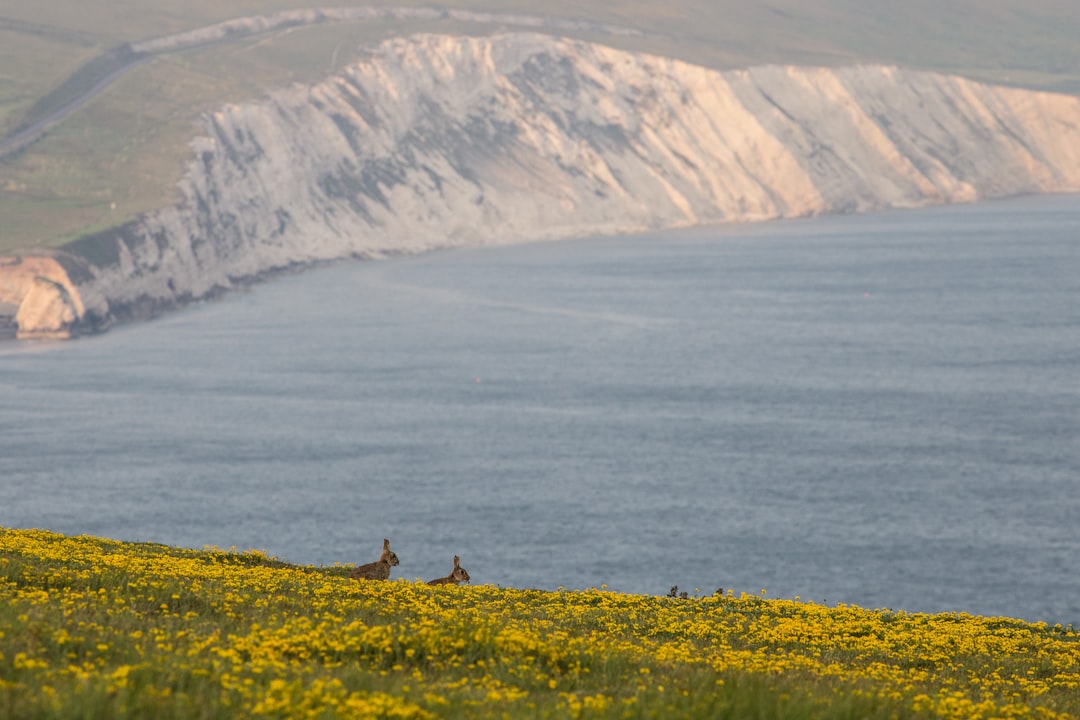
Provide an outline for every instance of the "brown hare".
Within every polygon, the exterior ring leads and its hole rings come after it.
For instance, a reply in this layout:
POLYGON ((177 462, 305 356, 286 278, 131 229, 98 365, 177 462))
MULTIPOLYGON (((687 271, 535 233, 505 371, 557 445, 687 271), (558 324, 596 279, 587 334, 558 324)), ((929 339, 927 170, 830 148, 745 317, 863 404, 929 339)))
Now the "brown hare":
POLYGON ((467 571, 460 566, 460 559, 456 554, 454 557, 454 567, 451 573, 445 577, 434 579, 428 582, 429 585, 458 584, 470 582, 470 577, 467 571))
POLYGON ((350 574, 350 578, 358 580, 388 580, 390 573, 390 567, 399 565, 399 560, 395 553, 390 550, 390 544, 388 539, 384 539, 383 550, 379 560, 375 562, 361 565, 352 570, 350 574))

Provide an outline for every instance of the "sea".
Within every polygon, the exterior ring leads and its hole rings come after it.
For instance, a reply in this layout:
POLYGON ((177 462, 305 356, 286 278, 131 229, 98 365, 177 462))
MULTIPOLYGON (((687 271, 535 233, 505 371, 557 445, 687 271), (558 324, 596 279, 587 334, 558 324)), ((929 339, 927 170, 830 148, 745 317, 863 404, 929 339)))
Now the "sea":
POLYGON ((1080 195, 1060 195, 858 215, 702 227, 670 232, 452 250, 388 260, 342 263, 301 273, 72 342, 0 342, 0 525, 200 548, 258 550, 290 562, 328 566, 375 561, 386 537, 401 560, 391 576, 409 581, 447 575, 457 554, 475 584, 544 589, 604 588, 621 593, 664 595, 674 586, 694 597, 720 592, 912 612, 969 613, 1080 626, 1080 195))

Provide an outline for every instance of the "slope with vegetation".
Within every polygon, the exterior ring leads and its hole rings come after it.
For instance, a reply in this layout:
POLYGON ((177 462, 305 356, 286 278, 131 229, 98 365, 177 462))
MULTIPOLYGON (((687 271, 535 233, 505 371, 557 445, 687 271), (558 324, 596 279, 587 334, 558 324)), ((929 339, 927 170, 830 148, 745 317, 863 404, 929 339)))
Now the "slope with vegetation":
POLYGON ((416 581, 350 581, 347 567, 297 567, 253 551, 192 550, 0 528, 0 707, 7 717, 321 717, 433 718, 437 717, 996 718, 1064 718, 1080 716, 1080 634, 1071 628, 960 614, 930 615, 724 594, 690 598, 635 596, 599 590, 543 592, 481 585, 433 587, 416 581))

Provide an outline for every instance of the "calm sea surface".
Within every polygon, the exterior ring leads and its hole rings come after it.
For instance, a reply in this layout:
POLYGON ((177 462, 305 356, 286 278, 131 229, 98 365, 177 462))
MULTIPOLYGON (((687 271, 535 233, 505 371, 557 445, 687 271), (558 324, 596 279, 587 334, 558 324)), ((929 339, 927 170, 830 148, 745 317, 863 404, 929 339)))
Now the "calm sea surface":
POLYGON ((427 579, 448 573, 457 553, 475 582, 541 588, 601 586, 625 592, 663 594, 673 585, 707 594, 717 589, 916 611, 962 611, 1080 625, 1080 196, 1029 198, 981 205, 440 253, 400 260, 332 266, 73 343, 0 344, 0 524, 180 545, 255 548, 297 563, 371 562, 388 536, 402 561, 394 576, 427 579))

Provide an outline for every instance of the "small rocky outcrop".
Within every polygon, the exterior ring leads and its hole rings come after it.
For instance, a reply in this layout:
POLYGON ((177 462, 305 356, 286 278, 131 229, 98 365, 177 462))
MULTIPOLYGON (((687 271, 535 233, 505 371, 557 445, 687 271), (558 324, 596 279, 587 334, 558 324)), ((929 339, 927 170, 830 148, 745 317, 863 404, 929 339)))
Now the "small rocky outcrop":
POLYGON ((93 286, 94 277, 86 262, 78 258, 56 254, 35 256, 20 255, 0 257, 0 337, 15 337, 19 339, 66 339, 82 333, 99 331, 108 326, 110 314, 107 301, 93 286))

